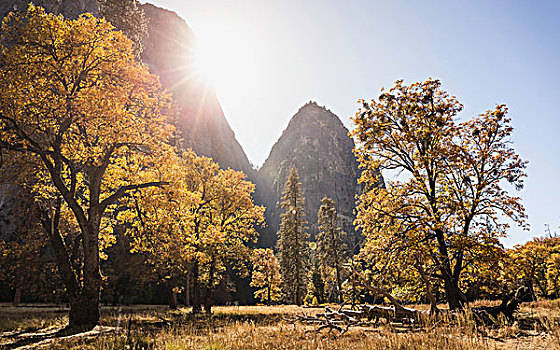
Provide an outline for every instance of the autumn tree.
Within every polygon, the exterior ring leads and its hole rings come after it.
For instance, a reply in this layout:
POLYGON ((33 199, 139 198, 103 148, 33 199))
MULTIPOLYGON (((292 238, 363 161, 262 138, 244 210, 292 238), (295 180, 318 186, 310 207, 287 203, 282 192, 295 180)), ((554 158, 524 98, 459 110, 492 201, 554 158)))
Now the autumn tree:
POLYGON ((325 296, 325 282, 323 276, 322 270, 319 265, 319 261, 315 258, 311 260, 313 260, 314 260, 308 276, 308 283, 307 288, 306 295, 304 300, 305 304, 312 305, 317 305, 324 302, 325 296))
POLYGON ((325 196, 321 202, 321 206, 317 214, 318 218, 319 231, 316 238, 317 242, 317 250, 318 258, 323 266, 328 266, 334 269, 336 276, 336 290, 337 300, 341 303, 342 270, 347 252, 347 247, 344 241, 345 234, 339 226, 337 213, 335 208, 335 204, 334 200, 325 196))
MULTIPOLYGON (((61 291, 60 281, 56 275, 56 266, 43 231, 40 225, 37 207, 26 189, 13 185, 13 180, 8 183, 0 186, 0 195, 2 199, 2 215, 0 215, 0 284, 10 289, 2 291, 13 293, 12 301, 15 307, 23 300, 32 300, 57 301, 57 293, 61 291)), ((10 169, 14 172, 7 177, 17 175, 17 169, 10 169)))
POLYGON ((204 263, 206 279, 205 311, 210 314, 213 303, 213 296, 215 288, 223 278, 227 266, 231 266, 235 270, 243 277, 249 276, 248 264, 251 260, 251 250, 248 244, 255 244, 258 237, 257 226, 264 222, 264 207, 254 205, 252 196, 255 188, 254 184, 247 180, 244 173, 230 169, 220 169, 216 180, 219 185, 211 187, 212 197, 216 199, 210 202, 208 211, 197 213, 204 216, 203 220, 208 222, 207 229, 201 233, 201 246, 199 246, 205 257, 200 262, 204 263))
POLYGON ((254 293, 255 298, 270 305, 274 302, 281 300, 281 291, 280 287, 282 281, 280 276, 279 263, 272 249, 255 249, 253 252, 253 266, 252 279, 250 285, 252 287, 258 288, 254 293))
POLYGON ((65 285, 70 304, 69 328, 74 329, 87 329, 95 326, 99 319, 99 297, 102 280, 99 269, 101 248, 114 242, 110 224, 120 199, 137 189, 164 185, 165 181, 150 170, 169 149, 168 144, 174 130, 166 116, 171 115, 169 97, 161 91, 158 79, 149 73, 147 68, 135 62, 130 40, 103 20, 85 14, 74 20, 67 20, 60 16, 45 13, 43 9, 30 5, 25 13, 7 15, 2 26, 0 60, 0 144, 4 152, 14 155, 11 159, 32 164, 35 176, 19 179, 33 188, 33 195, 41 210, 41 223, 55 253, 59 272, 65 285), (65 243, 67 234, 72 234, 79 258, 73 261, 73 252, 65 243))
POLYGON ((282 289, 287 299, 294 304, 301 305, 306 292, 309 252, 308 242, 309 234, 305 232, 306 219, 305 221, 304 199, 298 174, 296 167, 292 166, 286 182, 282 197, 282 201, 281 206, 284 211, 281 216, 282 218, 278 235, 278 244, 277 242, 278 257, 283 284, 282 289))
MULTIPOLYGON (((214 173, 218 170, 217 166, 209 167, 213 163, 208 159, 197 158, 194 153, 189 152, 182 155, 169 153, 161 163, 167 165, 157 170, 169 181, 169 185, 162 187, 152 187, 134 191, 122 205, 125 210, 121 210, 118 215, 118 223, 126 228, 126 234, 130 240, 132 253, 140 253, 146 257, 145 263, 152 268, 157 280, 165 282, 169 295, 170 308, 176 307, 176 295, 180 287, 180 280, 187 278, 190 262, 195 252, 193 238, 190 233, 194 226, 194 220, 190 209, 197 199, 194 192, 198 183, 212 177, 214 173)), ((183 285, 187 287, 188 281, 183 285)))
POLYGON ((560 238, 556 237, 537 237, 523 244, 515 246, 507 251, 508 264, 505 266, 506 272, 505 280, 511 284, 516 285, 520 284, 528 287, 534 299, 541 297, 558 296, 559 290, 559 274, 560 268, 558 264, 560 253, 560 238))
POLYGON ((379 266, 398 266, 401 271, 414 268, 414 273, 422 277, 428 291, 434 279, 442 282, 450 309, 461 308, 466 299, 460 287, 461 275, 485 249, 493 249, 500 244, 497 238, 505 236, 508 224, 501 219, 505 217, 520 225, 524 225, 525 213, 519 198, 510 195, 507 185, 522 188, 526 165, 515 152, 511 144, 512 129, 505 105, 499 105, 475 118, 462 122, 456 121, 456 116, 463 108, 456 98, 443 91, 438 80, 430 80, 405 86, 400 80, 388 91, 383 91, 377 100, 359 101, 362 105, 353 119, 355 126, 352 135, 357 141, 355 151, 363 169, 360 181, 369 189, 360 196, 356 223, 366 235, 365 251, 382 253, 377 256, 386 261, 379 266), (386 182, 386 188, 374 188, 370 186, 378 181, 376 169, 401 174, 392 181, 386 182), (494 229, 487 231, 489 221, 494 229))
MULTIPOLYGON (((136 209, 136 215, 129 211, 123 212, 122 216, 133 215, 123 221, 136 218, 134 228, 130 233, 134 238, 134 249, 147 253, 150 261, 161 271, 169 283, 186 278, 185 293, 189 293, 192 280, 193 313, 200 312, 203 301, 207 312, 211 312, 214 289, 222 279, 228 265, 242 273, 248 273, 247 265, 251 259, 249 244, 257 238, 256 226, 263 222, 264 208, 254 205, 252 198, 254 185, 246 180, 244 173, 228 169, 221 169, 211 158, 197 156, 193 151, 186 151, 181 153, 177 161, 168 163, 174 164, 161 170, 170 181, 169 185, 164 188, 151 188, 138 191, 129 198, 128 207, 136 209), (202 301, 203 291, 205 297, 202 301)), ((177 289, 178 285, 171 284, 169 289, 177 289)))
POLYGON ((547 264, 546 279, 547 277, 548 286, 550 294, 556 299, 560 298, 560 244, 550 255, 547 264))

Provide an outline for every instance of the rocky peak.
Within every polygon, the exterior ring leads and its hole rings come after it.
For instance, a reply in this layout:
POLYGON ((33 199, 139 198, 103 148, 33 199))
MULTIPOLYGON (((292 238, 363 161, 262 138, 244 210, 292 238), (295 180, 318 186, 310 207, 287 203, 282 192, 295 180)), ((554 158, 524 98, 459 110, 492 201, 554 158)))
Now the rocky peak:
POLYGON ((320 125, 324 125, 330 123, 339 124, 344 127, 342 123, 338 117, 328 109, 324 106, 320 106, 314 101, 309 101, 298 110, 298 111, 290 121, 290 123, 316 123, 320 125))
POLYGON ((348 130, 334 113, 314 102, 309 102, 298 110, 272 149, 267 159, 259 171, 261 194, 268 211, 267 220, 269 228, 260 241, 262 245, 273 245, 280 221, 280 199, 289 170, 293 164, 297 167, 305 198, 307 226, 313 238, 317 231, 317 213, 322 199, 325 195, 335 200, 342 226, 354 240, 359 238, 353 227, 355 200, 355 196, 360 193, 360 187, 357 182, 360 172, 353 152, 354 142, 348 134, 348 130))

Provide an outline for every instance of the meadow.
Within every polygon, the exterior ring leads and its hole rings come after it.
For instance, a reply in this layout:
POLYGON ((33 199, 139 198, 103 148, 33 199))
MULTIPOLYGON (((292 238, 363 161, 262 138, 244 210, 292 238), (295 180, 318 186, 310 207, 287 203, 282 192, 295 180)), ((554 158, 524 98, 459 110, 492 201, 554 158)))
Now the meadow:
MULTIPOLYGON (((7 349, 187 349, 466 349, 560 349, 560 300, 523 303, 514 324, 503 322, 495 327, 478 326, 467 312, 451 320, 428 320, 416 325, 389 324, 381 322, 375 326, 354 327, 340 337, 336 331, 318 331, 316 326, 293 322, 297 315, 321 313, 323 308, 305 308, 293 306, 241 306, 215 307, 212 315, 192 315, 187 308, 171 310, 164 306, 139 306, 103 307, 100 324, 93 331, 70 336, 54 336, 67 322, 67 309, 43 305, 13 307, 6 304, 0 306, 0 349, 7 349)), ((490 302, 478 302, 477 304, 490 304, 490 302)))

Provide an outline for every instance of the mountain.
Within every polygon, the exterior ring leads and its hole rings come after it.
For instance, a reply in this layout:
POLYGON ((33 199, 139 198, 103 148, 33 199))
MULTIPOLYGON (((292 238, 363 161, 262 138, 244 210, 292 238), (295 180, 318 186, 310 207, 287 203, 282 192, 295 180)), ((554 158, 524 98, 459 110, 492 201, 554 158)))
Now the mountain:
POLYGON ((222 166, 244 171, 249 176, 254 172, 247 157, 225 117, 215 93, 201 78, 197 77, 196 71, 193 65, 193 56, 196 38, 191 28, 174 12, 157 7, 151 4, 142 4, 144 15, 148 21, 148 36, 144 41, 144 49, 141 58, 149 67, 151 71, 159 76, 163 86, 171 91, 174 99, 181 109, 180 116, 177 125, 183 132, 184 139, 183 144, 185 148, 191 148, 198 154, 211 157, 222 166))
MULTIPOLYGON (((46 9, 46 11, 58 14, 62 14, 68 18, 76 18, 81 14, 86 12, 98 15, 99 10, 98 1, 96 0, 35 0, 33 3, 46 9)), ((0 2, 0 19, 7 15, 9 12, 16 11, 20 11, 26 9, 29 2, 29 0, 4 0, 0 2)))
POLYGON ((266 246, 274 245, 281 218, 280 199, 289 170, 294 164, 298 170, 305 200, 308 230, 313 238, 317 232, 317 213, 322 199, 325 195, 335 200, 342 227, 348 233, 352 243, 359 240, 359 236, 353 227, 355 198, 362 190, 357 182, 360 172, 357 161, 353 153, 354 143, 346 128, 335 114, 312 101, 301 107, 293 117, 277 142, 273 146, 267 159, 259 171, 259 194, 267 209, 267 222, 268 228, 262 235, 260 244, 266 246))

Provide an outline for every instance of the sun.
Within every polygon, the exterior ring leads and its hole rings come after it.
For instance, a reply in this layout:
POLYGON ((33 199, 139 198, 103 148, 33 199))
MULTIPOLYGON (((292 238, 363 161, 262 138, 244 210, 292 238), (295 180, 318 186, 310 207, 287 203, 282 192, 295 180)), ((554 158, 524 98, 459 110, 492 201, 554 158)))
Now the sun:
POLYGON ((234 94, 244 85, 257 83, 259 79, 259 71, 261 63, 259 57, 258 46, 255 40, 241 26, 225 25, 212 22, 208 22, 195 30, 197 37, 197 43, 194 56, 194 64, 197 75, 208 83, 220 94, 234 94))

